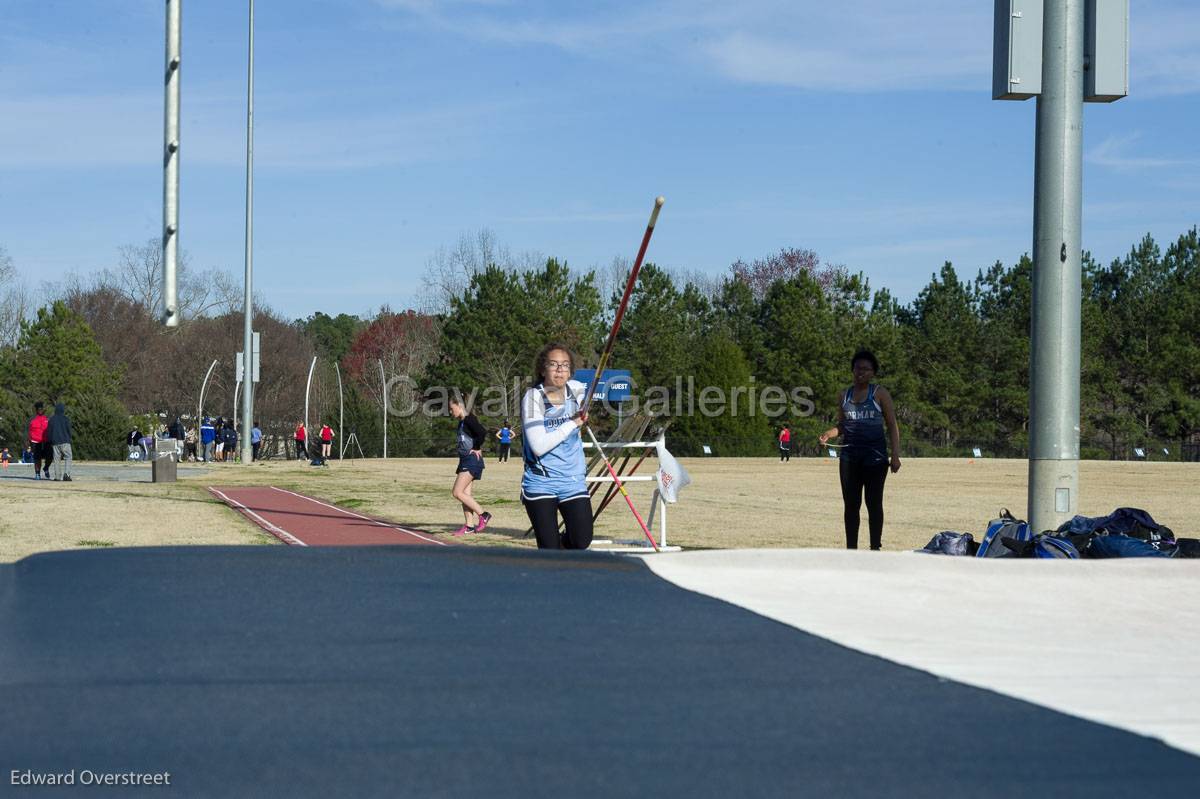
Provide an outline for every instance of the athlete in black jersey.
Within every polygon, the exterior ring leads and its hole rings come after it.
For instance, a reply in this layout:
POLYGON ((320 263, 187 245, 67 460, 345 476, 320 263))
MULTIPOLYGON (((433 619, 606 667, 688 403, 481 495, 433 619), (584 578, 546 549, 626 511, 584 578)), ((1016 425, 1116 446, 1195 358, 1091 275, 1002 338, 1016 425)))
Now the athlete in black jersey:
POLYGON ((459 420, 457 432, 457 452, 459 459, 452 496, 461 503, 464 516, 464 524, 454 532, 456 536, 483 531, 491 520, 491 514, 483 510, 479 503, 474 499, 472 490, 473 482, 482 479, 484 467, 482 448, 487 432, 474 414, 468 412, 462 399, 456 395, 449 403, 451 416, 459 420), (473 516, 476 522, 472 523, 473 516))
POLYGON ((882 500, 884 485, 889 468, 894 473, 900 469, 899 446, 899 432, 891 396, 887 389, 871 382, 879 368, 878 360, 869 350, 861 350, 852 357, 853 385, 840 396, 837 426, 821 434, 819 441, 823 446, 832 438, 841 435, 840 476, 843 497, 846 544, 848 549, 857 549, 860 513, 864 492, 869 516, 870 549, 880 550, 884 517, 882 500), (889 438, 891 443, 891 457, 887 454, 889 438))

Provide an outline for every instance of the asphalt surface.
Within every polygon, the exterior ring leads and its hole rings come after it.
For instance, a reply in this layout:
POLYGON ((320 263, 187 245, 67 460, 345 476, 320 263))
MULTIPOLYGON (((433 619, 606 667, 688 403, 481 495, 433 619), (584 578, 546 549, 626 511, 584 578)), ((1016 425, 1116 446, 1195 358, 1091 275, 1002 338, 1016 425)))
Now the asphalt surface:
POLYGON ((55 795, 55 789, 11 787, 10 772, 171 772, 171 787, 87 787, 87 795, 114 796, 167 791, 189 796, 485 796, 489 797, 734 796, 1194 796, 1200 783, 1200 759, 1142 737, 864 655, 713 598, 683 590, 655 576, 638 560, 596 553, 545 553, 458 547, 262 547, 80 551, 37 555, 0 569, 0 772, 7 795, 55 795))

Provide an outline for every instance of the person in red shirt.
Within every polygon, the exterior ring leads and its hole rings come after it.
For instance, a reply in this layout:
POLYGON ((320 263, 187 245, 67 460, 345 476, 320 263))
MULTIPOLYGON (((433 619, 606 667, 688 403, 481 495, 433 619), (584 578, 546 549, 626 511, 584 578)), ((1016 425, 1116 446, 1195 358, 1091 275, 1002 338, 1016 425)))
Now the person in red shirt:
POLYGON ((34 473, 35 479, 50 479, 49 469, 53 459, 53 450, 46 437, 46 433, 49 421, 44 412, 44 404, 39 401, 34 404, 35 414, 29 423, 28 434, 31 449, 34 455, 34 473))
POLYGON ((332 428, 327 424, 323 424, 319 434, 321 440, 322 450, 322 458, 327 460, 330 456, 331 448, 331 444, 334 434, 332 428))
POLYGON ((298 423, 294 436, 295 445, 298 459, 307 459, 306 440, 306 429, 303 421, 298 423))
POLYGON ((781 462, 790 461, 791 443, 791 433, 786 423, 780 432, 778 440, 780 451, 781 462))

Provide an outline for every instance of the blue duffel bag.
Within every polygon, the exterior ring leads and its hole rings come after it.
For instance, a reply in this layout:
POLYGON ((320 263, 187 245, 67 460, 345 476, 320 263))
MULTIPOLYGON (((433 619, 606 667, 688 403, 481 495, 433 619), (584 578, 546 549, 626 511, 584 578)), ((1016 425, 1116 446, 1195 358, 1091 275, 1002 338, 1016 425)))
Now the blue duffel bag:
POLYGON ((1171 557, 1170 553, 1158 549, 1149 542, 1129 536, 1109 534, 1097 536, 1093 538, 1088 549, 1089 556, 1095 558, 1159 557, 1171 557))

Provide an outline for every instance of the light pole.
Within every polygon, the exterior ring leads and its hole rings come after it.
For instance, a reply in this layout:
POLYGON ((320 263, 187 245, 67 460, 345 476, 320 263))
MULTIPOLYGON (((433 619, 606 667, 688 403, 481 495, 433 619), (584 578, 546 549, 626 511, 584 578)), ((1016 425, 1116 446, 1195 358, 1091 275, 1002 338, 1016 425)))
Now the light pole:
POLYGON ((1129 0, 996 0, 993 99, 1021 100, 1037 96, 1036 123, 1031 325, 1028 520, 1036 532, 1052 529, 1079 511, 1081 313, 1082 142, 1083 102, 1112 102, 1128 94, 1129 0))
POLYGON ((309 430, 309 399, 312 380, 318 358, 314 356, 311 362, 306 382, 305 397, 305 403, 303 424, 305 431, 305 444, 306 450, 311 437, 309 430))
POLYGON ((177 286, 179 204, 180 73, 181 57, 181 0, 166 0, 166 56, 164 122, 164 176, 162 254, 162 275, 163 281, 161 318, 166 327, 178 327, 177 286))
POLYGON ((195 423, 197 428, 197 434, 199 431, 199 427, 203 421, 203 414, 204 400, 208 383, 213 371, 218 364, 218 360, 214 359, 207 371, 201 387, 195 423))
POLYGON ((380 370, 383 401, 383 458, 387 459, 387 443, 388 397, 388 387, 381 358, 378 361, 380 370))
POLYGON ((339 451, 338 460, 342 460, 342 456, 345 446, 345 442, 343 435, 344 410, 342 381, 340 375, 340 369, 336 360, 334 363, 338 386, 339 394, 339 422, 338 435, 340 444, 339 451))
POLYGON ((242 395, 241 456, 243 465, 252 463, 253 396, 254 392, 252 313, 252 281, 253 259, 252 254, 253 232, 253 119, 254 61, 254 0, 249 1, 247 124, 246 195, 245 250, 243 356, 243 377, 246 388, 242 395))

